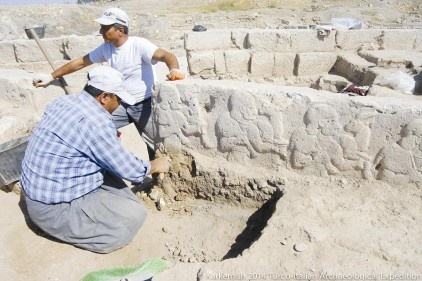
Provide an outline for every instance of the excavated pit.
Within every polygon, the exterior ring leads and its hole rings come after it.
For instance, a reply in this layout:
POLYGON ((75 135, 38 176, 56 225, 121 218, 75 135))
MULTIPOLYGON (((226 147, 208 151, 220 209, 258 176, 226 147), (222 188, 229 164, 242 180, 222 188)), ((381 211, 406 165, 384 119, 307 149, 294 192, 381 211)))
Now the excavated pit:
MULTIPOLYGON (((259 180, 255 178, 243 179, 233 179, 229 171, 213 173, 203 171, 197 164, 194 157, 187 152, 166 151, 166 155, 171 157, 173 165, 170 171, 162 180, 155 177, 141 185, 133 188, 135 194, 149 206, 165 213, 170 211, 172 215, 190 218, 190 223, 182 223, 179 227, 181 234, 175 233, 171 240, 166 243, 167 252, 166 258, 173 261, 191 263, 199 261, 204 262, 220 261, 236 257, 258 240, 275 210, 276 203, 282 196, 285 182, 283 178, 263 179, 259 180), (201 229, 190 229, 190 224, 200 223, 196 220, 215 221, 210 225, 203 225, 201 229), (189 243, 181 242, 188 239, 189 243), (211 237, 206 233, 212 233, 211 237)), ((169 228, 177 227, 170 224, 169 228)))
POLYGON ((266 227, 269 220, 274 213, 276 208, 277 201, 282 197, 282 191, 277 191, 279 192, 274 193, 271 198, 267 201, 255 212, 248 218, 245 229, 236 237, 235 242, 231 246, 229 251, 224 255, 223 260, 228 259, 235 258, 242 254, 244 250, 249 249, 254 242, 258 240, 261 236, 264 229, 266 227))

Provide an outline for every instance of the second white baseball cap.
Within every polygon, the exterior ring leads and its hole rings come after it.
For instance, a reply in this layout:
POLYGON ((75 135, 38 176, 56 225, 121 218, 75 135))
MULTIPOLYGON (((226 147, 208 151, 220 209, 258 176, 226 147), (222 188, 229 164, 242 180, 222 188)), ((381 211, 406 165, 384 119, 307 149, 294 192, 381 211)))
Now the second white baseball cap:
POLYGON ((126 104, 132 105, 136 103, 135 98, 125 90, 124 85, 124 79, 122 74, 117 70, 111 67, 107 66, 98 66, 88 71, 88 79, 87 84, 105 92, 111 93, 116 95, 122 99, 126 104))

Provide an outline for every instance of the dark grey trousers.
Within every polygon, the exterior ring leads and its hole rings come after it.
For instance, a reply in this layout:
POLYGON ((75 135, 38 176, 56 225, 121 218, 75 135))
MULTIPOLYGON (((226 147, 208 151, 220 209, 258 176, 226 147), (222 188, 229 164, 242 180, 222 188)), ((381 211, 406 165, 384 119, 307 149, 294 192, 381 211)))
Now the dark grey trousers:
POLYGON ((107 185, 102 185, 98 190, 85 195, 68 203, 52 204, 46 204, 36 201, 31 200, 29 197, 25 196, 28 212, 33 222, 44 231, 50 235, 62 241, 84 249, 99 253, 108 253, 118 249, 126 245, 131 242, 145 221, 147 213, 146 209, 133 192, 127 187, 115 187, 107 185))
POLYGON ((117 109, 112 113, 113 118, 113 122, 117 129, 125 126, 133 122, 135 125, 139 133, 145 142, 146 144, 150 160, 153 160, 155 155, 154 132, 154 128, 152 120, 152 109, 151 98, 147 99, 134 105, 128 105, 122 102, 117 109))

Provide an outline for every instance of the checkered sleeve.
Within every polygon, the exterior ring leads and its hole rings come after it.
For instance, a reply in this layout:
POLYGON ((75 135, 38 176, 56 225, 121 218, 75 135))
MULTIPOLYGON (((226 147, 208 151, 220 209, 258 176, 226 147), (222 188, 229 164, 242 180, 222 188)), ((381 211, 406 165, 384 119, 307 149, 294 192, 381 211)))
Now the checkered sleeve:
POLYGON ((116 134, 116 129, 113 124, 110 124, 100 127, 89 128, 89 126, 80 126, 86 131, 81 133, 84 134, 89 141, 87 144, 92 158, 96 161, 98 165, 106 169, 120 177, 135 183, 140 183, 150 171, 150 165, 149 161, 144 161, 138 158, 133 154, 127 151, 122 147, 121 143, 116 134))

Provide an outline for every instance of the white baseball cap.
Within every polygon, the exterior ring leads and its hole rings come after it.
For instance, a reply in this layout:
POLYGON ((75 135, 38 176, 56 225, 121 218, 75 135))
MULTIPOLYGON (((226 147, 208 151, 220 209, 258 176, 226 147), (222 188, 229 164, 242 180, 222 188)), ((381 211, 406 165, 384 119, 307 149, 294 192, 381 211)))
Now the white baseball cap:
POLYGON ((102 25, 110 25, 115 24, 117 23, 128 27, 129 25, 129 18, 127 14, 122 10, 118 8, 114 7, 113 7, 106 10, 101 17, 95 20, 94 21, 102 25))
POLYGON ((88 71, 88 79, 87 84, 105 92, 111 93, 116 95, 122 99, 126 104, 132 105, 136 103, 135 98, 125 90, 124 85, 124 79, 122 74, 117 70, 108 66, 98 66, 88 71))

